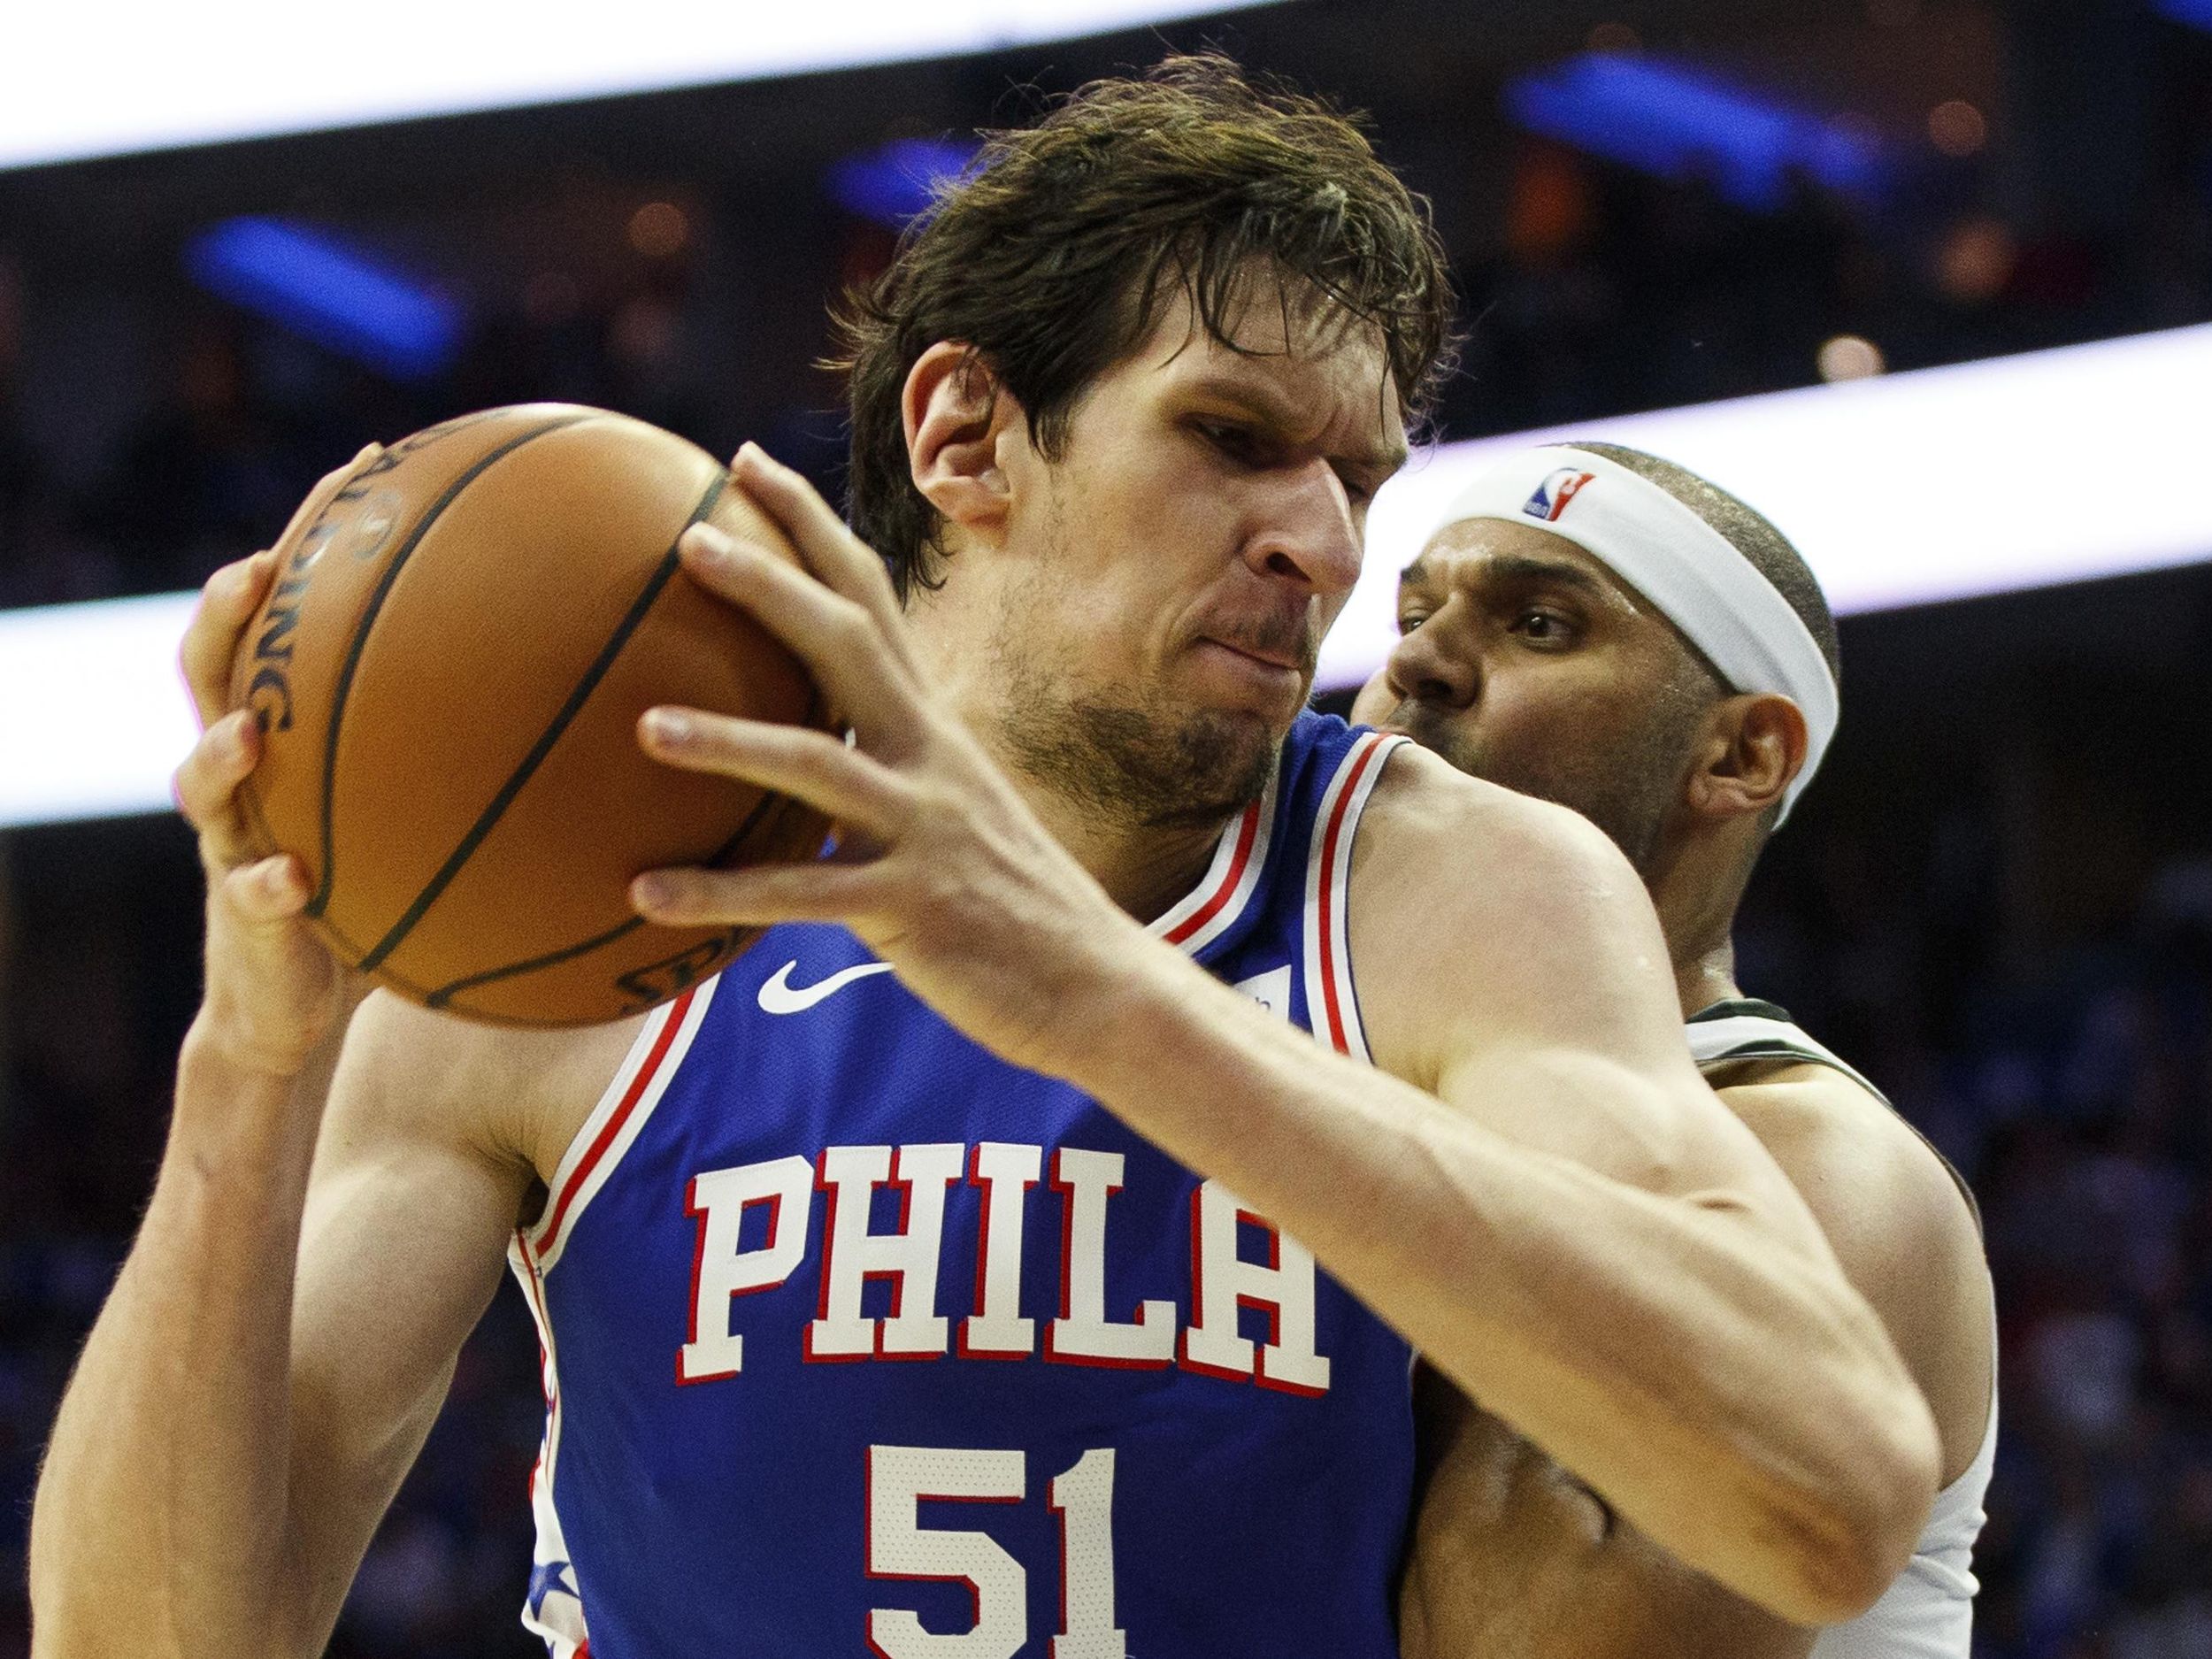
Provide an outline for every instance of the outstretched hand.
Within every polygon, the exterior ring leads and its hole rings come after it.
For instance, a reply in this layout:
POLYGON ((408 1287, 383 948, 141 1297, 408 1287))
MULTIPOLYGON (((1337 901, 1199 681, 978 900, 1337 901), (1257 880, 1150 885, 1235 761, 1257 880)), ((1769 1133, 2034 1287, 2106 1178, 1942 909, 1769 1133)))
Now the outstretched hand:
POLYGON ((744 609, 799 656, 851 728, 852 741, 800 726, 687 709, 654 708, 641 719, 641 740, 648 754, 672 765, 741 779, 809 803, 835 820, 839 856, 814 864, 651 871, 636 879, 631 897, 642 915, 663 924, 763 926, 797 920, 839 923, 851 929, 941 1014, 1006 1059, 1051 1071, 1048 1031, 1071 996, 1111 986, 1115 957, 1142 933, 1050 834, 983 748, 928 684, 884 565, 803 479, 749 444, 732 465, 733 481, 785 533, 805 568, 703 523, 680 543, 686 570, 708 590, 744 609))

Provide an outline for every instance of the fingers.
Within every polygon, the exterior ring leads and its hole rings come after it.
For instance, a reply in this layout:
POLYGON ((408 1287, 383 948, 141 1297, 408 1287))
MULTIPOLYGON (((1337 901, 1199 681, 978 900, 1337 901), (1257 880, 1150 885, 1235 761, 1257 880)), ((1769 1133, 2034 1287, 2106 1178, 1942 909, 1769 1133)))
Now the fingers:
POLYGON ((807 727, 726 717, 687 709, 658 708, 649 710, 640 722, 641 744, 653 757, 685 769, 740 778, 800 801, 873 839, 887 840, 903 826, 910 811, 910 786, 888 767, 835 738, 807 727))
POLYGON ((180 646, 180 664, 203 729, 210 727, 230 708, 230 676, 242 639, 266 594, 277 565, 277 555, 271 549, 219 568, 203 587, 201 602, 180 646))
POLYGON ((887 625, 864 605, 771 554, 734 540, 711 525, 699 524, 687 531, 680 545, 687 570, 709 590, 745 609, 802 658, 824 690, 872 746, 900 747, 912 735, 920 695, 903 648, 901 622, 895 615, 887 625))
POLYGON ((203 735, 173 775, 173 788, 180 812, 200 835, 204 852, 213 869, 227 869, 253 857, 256 849, 236 792, 260 757, 260 733, 251 711, 242 710, 217 720, 203 735))
POLYGON ((732 479, 786 534, 814 576, 837 592, 860 604, 880 622, 888 625, 901 617, 900 608, 882 558, 856 537, 803 475, 772 460, 758 446, 749 442, 740 449, 731 466, 732 479))
POLYGON ((810 862, 799 864, 764 864, 725 872, 689 867, 644 872, 631 883, 630 895, 634 908, 649 920, 666 926, 770 926, 787 921, 847 921, 874 908, 882 889, 878 866, 810 862))

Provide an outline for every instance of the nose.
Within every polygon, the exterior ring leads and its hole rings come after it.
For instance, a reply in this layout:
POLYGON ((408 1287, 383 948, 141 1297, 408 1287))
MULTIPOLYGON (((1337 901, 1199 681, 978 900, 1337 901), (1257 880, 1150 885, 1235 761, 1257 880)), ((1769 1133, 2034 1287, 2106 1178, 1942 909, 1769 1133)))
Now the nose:
POLYGON ((1449 611, 1461 601, 1455 597, 1411 632, 1403 635, 1389 655, 1383 675, 1388 686, 1400 700, 1431 703, 1454 710, 1466 709, 1475 702, 1480 691, 1480 670, 1471 653, 1452 650, 1448 639, 1449 611))
POLYGON ((1354 509, 1341 480, 1325 461, 1316 457, 1286 478, 1284 492, 1271 502, 1269 526, 1248 545, 1247 558, 1256 571, 1296 580, 1322 598, 1339 598, 1349 594, 1358 579, 1363 551, 1363 523, 1354 509))

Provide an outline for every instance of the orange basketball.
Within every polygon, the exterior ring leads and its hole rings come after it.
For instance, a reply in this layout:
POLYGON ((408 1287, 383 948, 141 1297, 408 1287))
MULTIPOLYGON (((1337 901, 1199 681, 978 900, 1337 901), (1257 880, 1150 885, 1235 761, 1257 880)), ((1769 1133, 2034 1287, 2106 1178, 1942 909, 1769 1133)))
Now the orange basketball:
POLYGON ((676 541, 701 518, 791 554, 784 540, 703 449, 647 423, 587 407, 535 404, 489 410, 414 434, 361 468, 319 512, 287 533, 273 590, 242 643, 231 692, 257 712, 265 745, 243 795, 262 846, 303 859, 314 890, 308 912, 344 960, 412 1000, 476 1018, 530 1026, 588 1025, 645 1010, 716 972, 751 941, 746 929, 661 927, 639 918, 626 897, 631 878, 653 866, 805 859, 821 847, 826 825, 810 808, 730 780, 679 772, 647 758, 634 738, 638 716, 658 703, 822 726, 826 710, 805 669, 749 618, 698 588, 678 567, 676 541))

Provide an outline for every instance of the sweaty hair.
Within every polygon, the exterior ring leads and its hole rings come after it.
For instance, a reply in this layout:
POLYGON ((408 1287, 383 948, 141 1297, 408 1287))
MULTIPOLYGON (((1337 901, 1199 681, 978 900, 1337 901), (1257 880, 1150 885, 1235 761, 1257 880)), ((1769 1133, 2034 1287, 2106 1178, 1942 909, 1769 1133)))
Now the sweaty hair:
POLYGON ((1424 413, 1452 357, 1450 280, 1427 207, 1380 161, 1356 121, 1319 100, 1249 79, 1225 57, 1171 57, 1139 79, 1097 81, 1057 104, 1034 127, 988 134, 976 162, 904 235, 891 268, 871 287, 848 294, 837 319, 850 401, 849 514, 856 532, 887 559, 901 597, 941 580, 941 521, 912 482, 900 406, 909 371, 932 344, 964 343, 1023 410, 1031 439, 1048 461, 1063 457, 1077 404, 1098 376, 1134 351, 1179 292, 1190 296, 1199 327, 1227 347, 1244 306, 1258 298, 1295 312, 1313 297, 1379 334, 1407 424, 1424 413))
POLYGON ((1743 502, 1683 466, 1635 449, 1612 443, 1572 442, 1569 446, 1609 459, 1655 484, 1689 508, 1740 553, 1782 595, 1802 621, 1821 651, 1832 680, 1840 684, 1840 649, 1835 620, 1816 577, 1790 541, 1770 522, 1743 502))

